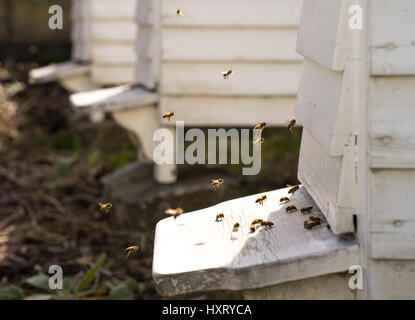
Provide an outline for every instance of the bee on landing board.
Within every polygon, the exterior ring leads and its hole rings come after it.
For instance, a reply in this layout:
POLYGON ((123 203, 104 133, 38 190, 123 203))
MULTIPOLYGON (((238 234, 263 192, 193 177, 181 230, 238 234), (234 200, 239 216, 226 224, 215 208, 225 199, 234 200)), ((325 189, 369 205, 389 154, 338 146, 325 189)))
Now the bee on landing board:
POLYGON ((173 112, 169 112, 167 113, 162 116, 162 118, 167 119, 170 123, 170 120, 174 117, 175 113, 173 112))
POLYGON ((233 227, 233 231, 238 231, 240 226, 241 225, 237 222, 235 223, 234 223, 233 227))
POLYGON ((182 11, 183 10, 178 9, 176 12, 176 15, 180 16, 184 16, 184 15, 182 11))
POLYGON ((306 213, 310 213, 313 208, 312 206, 308 206, 300 209, 301 213, 305 214, 306 213))
POLYGON ((261 196, 254 202, 259 204, 262 205, 263 205, 263 203, 267 198, 267 196, 265 195, 261 196))
POLYGON ((294 127, 296 123, 296 120, 295 119, 291 119, 293 120, 289 121, 288 125, 288 129, 291 133, 292 131, 292 130, 294 127))
POLYGON ((233 74, 233 70, 231 69, 229 69, 223 72, 222 73, 223 78, 226 79, 232 74, 233 74))
POLYGON ((250 228, 250 232, 253 233, 256 231, 256 225, 255 224, 251 224, 250 228))
POLYGON ((289 198, 287 197, 283 197, 281 198, 280 199, 280 203, 285 203, 289 202, 289 198))
POLYGON ((216 190, 220 185, 224 183, 224 180, 222 179, 215 179, 217 180, 212 180, 211 186, 216 190))
POLYGON ((297 210, 296 206, 293 205, 291 206, 286 207, 286 212, 290 212, 297 211, 297 210))
POLYGON ((320 225, 322 223, 319 221, 304 221, 304 228, 307 229, 311 229, 316 226, 320 225))
POLYGON ((107 214, 112 207, 112 204, 110 203, 103 203, 99 202, 98 204, 100 208, 101 213, 103 213, 107 214))
POLYGON ((264 142, 264 138, 259 138, 255 140, 254 143, 255 144, 262 144, 264 142))
POLYGON ((165 212, 165 214, 172 215, 174 218, 175 219, 179 216, 184 212, 182 208, 178 207, 180 208, 172 209, 167 209, 165 212))
POLYGON ((267 126, 266 122, 263 122, 258 124, 254 127, 254 131, 255 129, 262 130, 266 127, 266 124, 267 126))
POLYGON ((263 223, 263 219, 254 219, 251 224, 251 226, 254 225, 254 226, 261 223, 262 221, 263 223))
POLYGON ((214 221, 220 222, 218 221, 223 221, 224 217, 224 214, 222 213, 220 213, 216 215, 216 220, 214 221))
POLYGON ((311 221, 321 221, 320 218, 314 216, 310 216, 309 219, 311 221))
POLYGON ((291 194, 293 194, 294 196, 294 194, 299 188, 298 184, 297 186, 293 186, 293 187, 289 189, 288 193, 291 194))
POLYGON ((138 246, 131 246, 129 247, 124 250, 127 254, 126 258, 128 258, 132 253, 133 255, 133 253, 138 251, 138 246))
POLYGON ((269 221, 262 221, 261 223, 261 227, 268 228, 272 228, 274 224, 273 222, 269 221))

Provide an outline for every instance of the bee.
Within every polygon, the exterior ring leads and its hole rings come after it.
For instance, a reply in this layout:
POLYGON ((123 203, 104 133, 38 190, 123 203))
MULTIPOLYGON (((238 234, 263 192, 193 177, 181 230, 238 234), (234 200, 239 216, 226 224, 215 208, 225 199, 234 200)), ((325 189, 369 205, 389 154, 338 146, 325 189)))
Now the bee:
POLYGON ((263 222, 263 219, 254 219, 251 224, 251 226, 253 225, 256 226, 254 225, 259 224, 263 222))
POLYGON ((292 212, 297 210, 296 206, 293 205, 291 206, 286 207, 286 212, 292 212))
POLYGON ((99 202, 98 204, 100 208, 101 213, 103 213, 107 214, 112 207, 112 204, 110 203, 104 203, 106 204, 99 202))
POLYGON ((266 122, 263 122, 258 124, 254 127, 254 131, 256 129, 263 130, 266 126, 266 122))
POLYGON ((226 79, 233 73, 233 70, 231 69, 229 69, 223 72, 222 73, 223 78, 226 79))
POLYGON ((292 130, 296 123, 296 120, 295 119, 291 119, 293 120, 289 121, 288 125, 288 129, 291 133, 292 131, 292 130))
POLYGON ((308 207, 301 208, 300 212, 301 210, 301 213, 305 214, 303 213, 307 213, 312 212, 310 211, 314 208, 312 206, 308 206, 308 207))
POLYGON ((259 138, 253 142, 255 143, 253 144, 262 144, 264 142, 264 138, 259 138))
POLYGON ((170 123, 171 118, 173 118, 175 114, 174 112, 169 112, 165 114, 161 117, 165 119, 167 119, 170 123))
POLYGON ((235 224, 234 222, 233 229, 235 231, 237 231, 239 229, 240 225, 237 221, 235 224))
POLYGON ((216 215, 216 221, 222 221, 224 218, 224 214, 222 213, 220 213, 216 215))
POLYGON ((320 221, 304 221, 304 228, 307 229, 311 229, 315 226, 317 226, 321 224, 320 221))
POLYGON ((263 205, 263 203, 267 198, 267 196, 265 195, 261 196, 254 202, 256 203, 260 203, 258 204, 263 205))
POLYGON ((299 188, 298 184, 297 186, 293 186, 293 187, 289 189, 288 193, 290 194, 294 194, 299 188))
POLYGON ((183 12, 181 11, 183 10, 178 9, 176 12, 176 14, 180 16, 184 16, 183 12))
POLYGON ((174 218, 175 219, 179 216, 184 212, 182 208, 178 207, 180 208, 173 209, 169 209, 165 210, 165 214, 172 215, 174 218))
POLYGON ((262 227, 267 228, 273 228, 271 227, 275 224, 273 222, 269 221, 262 221, 261 224, 262 227))
POLYGON ((215 179, 217 180, 212 180, 211 186, 216 190, 220 185, 224 183, 224 180, 222 179, 215 179))
POLYGON ((311 221, 320 221, 320 218, 314 216, 310 216, 309 219, 311 221))
POLYGON ((289 202, 289 198, 287 197, 284 197, 280 198, 280 203, 284 202, 285 203, 289 202))
POLYGON ((252 224, 251 224, 250 228, 250 232, 253 233, 256 231, 256 225, 252 224))
POLYGON ((197 141, 197 137, 195 135, 192 140, 192 142, 196 142, 197 141))
POLYGON ((133 255, 133 253, 138 251, 138 245, 134 246, 131 246, 127 248, 126 248, 124 252, 127 253, 127 257, 126 255, 127 259, 132 253, 133 255))

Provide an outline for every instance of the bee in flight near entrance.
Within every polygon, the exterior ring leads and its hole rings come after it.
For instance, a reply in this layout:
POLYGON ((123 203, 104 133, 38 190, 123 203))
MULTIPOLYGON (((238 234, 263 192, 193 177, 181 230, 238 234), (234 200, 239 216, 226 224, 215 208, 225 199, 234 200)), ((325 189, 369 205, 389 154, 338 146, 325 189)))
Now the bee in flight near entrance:
POLYGON ((293 205, 291 206, 286 207, 286 212, 290 212, 297 211, 297 210, 296 206, 293 205))
POLYGON ((263 205, 263 202, 268 198, 266 197, 268 196, 264 195, 260 197, 254 202, 256 203, 260 203, 258 204, 263 205))
POLYGON ((170 123, 170 120, 174 117, 175 113, 173 112, 169 112, 167 113, 162 116, 162 118, 167 119, 170 123))
POLYGON ((266 122, 263 122, 258 124, 254 127, 254 131, 255 129, 262 130, 266 127, 266 122))
POLYGON ((294 186, 288 190, 289 195, 290 194, 293 194, 294 196, 294 194, 299 188, 298 184, 297 186, 294 186))
POLYGON ((283 197, 281 198, 280 199, 280 203, 285 203, 289 202, 289 198, 287 197, 283 197))
POLYGON ((101 213, 103 213, 107 214, 112 207, 112 204, 110 203, 101 203, 99 202, 98 204, 100 208, 101 213))
POLYGON ((220 178, 221 179, 212 180, 211 186, 216 190, 220 185, 224 183, 224 180, 220 178))
POLYGON ((293 119, 289 121, 288 125, 288 129, 291 133, 292 131, 292 130, 294 127, 296 123, 296 121, 297 120, 293 119))
POLYGON ((181 9, 178 9, 176 12, 177 15, 180 16, 184 16, 184 15, 181 9))
POLYGON ((125 253, 127 253, 126 259, 127 258, 132 254, 133 254, 133 253, 138 251, 138 247, 137 245, 135 246, 131 246, 125 249, 125 253))
POLYGON ((180 208, 172 209, 167 209, 165 212, 165 214, 172 215, 174 218, 175 219, 179 216, 184 212, 182 208, 178 207, 180 208))
POLYGON ((214 221, 223 221, 224 217, 224 214, 222 213, 220 213, 216 215, 216 220, 214 221))
POLYGON ((309 207, 305 207, 300 209, 301 213, 303 213, 303 214, 311 212, 311 210, 314 208, 311 206, 307 206, 309 207))
POLYGON ((229 69, 223 72, 222 73, 223 78, 226 79, 232 74, 233 74, 233 70, 231 69, 229 69))

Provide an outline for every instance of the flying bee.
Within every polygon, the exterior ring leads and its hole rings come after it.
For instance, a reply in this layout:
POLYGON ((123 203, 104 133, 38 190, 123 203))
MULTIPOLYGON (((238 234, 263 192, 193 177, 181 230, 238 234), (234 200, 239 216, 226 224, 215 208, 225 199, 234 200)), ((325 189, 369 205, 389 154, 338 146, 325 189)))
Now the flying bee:
POLYGON ((184 212, 182 208, 178 207, 180 208, 173 209, 169 209, 165 210, 165 214, 172 215, 174 218, 175 219, 179 216, 184 212))
POLYGON ((125 249, 124 252, 127 253, 127 257, 126 255, 127 259, 132 253, 133 255, 133 253, 138 251, 138 245, 134 246, 131 246, 125 249))
POLYGON ((250 232, 253 233, 256 231, 256 225, 252 224, 251 224, 250 228, 250 232))
POLYGON ((293 120, 289 121, 288 125, 288 129, 291 133, 292 131, 292 130, 294 127, 296 123, 296 120, 295 119, 291 119, 293 120))
POLYGON ((288 193, 291 194, 293 194, 294 196, 294 194, 299 188, 298 184, 297 186, 293 186, 293 187, 289 189, 288 193))
POLYGON ((289 202, 289 198, 287 197, 283 197, 281 198, 280 199, 280 203, 285 203, 289 202))
POLYGON ((309 207, 305 207, 300 209, 301 213, 303 213, 303 214, 311 212, 311 210, 314 208, 311 206, 307 206, 309 207))
POLYGON ((267 198, 267 196, 265 195, 261 196, 254 202, 256 203, 260 203, 258 204, 263 205, 263 203, 267 198))
POLYGON ((183 12, 181 11, 183 10, 178 9, 176 12, 176 14, 180 16, 184 16, 183 12))
POLYGON ((174 112, 169 112, 165 114, 161 117, 165 119, 167 119, 170 123, 171 118, 173 118, 175 114, 174 112))
POLYGON ((259 138, 253 142, 255 143, 253 144, 262 144, 264 142, 264 138, 259 138))
POLYGON ((216 215, 216 220, 214 221, 223 221, 224 217, 224 214, 222 213, 220 213, 216 215))
POLYGON ((254 131, 256 129, 263 130, 266 126, 266 122, 263 122, 258 124, 254 127, 254 131))
POLYGON ((253 225, 256 226, 254 225, 259 224, 263 222, 263 219, 254 219, 251 224, 251 226, 253 225))
POLYGON ((112 204, 110 203, 103 203, 99 202, 98 204, 100 208, 101 213, 103 213, 107 214, 112 207, 112 204))
POLYGON ((286 212, 290 212, 297 211, 297 210, 296 206, 293 205, 291 206, 286 207, 286 212))
POLYGON ((220 185, 224 183, 224 180, 222 179, 215 179, 217 180, 212 180, 211 186, 216 190, 220 185))
POLYGON ((240 225, 237 221, 235 224, 234 222, 233 229, 235 231, 237 231, 239 229, 240 225))
POLYGON ((311 221, 321 221, 320 218, 314 216, 310 216, 309 219, 311 221))
POLYGON ((262 227, 267 228, 273 228, 271 227, 275 224, 273 222, 269 221, 262 221, 261 224, 262 227))
POLYGON ((222 73, 223 78, 226 79, 233 73, 233 70, 231 69, 229 69, 223 72, 222 73))

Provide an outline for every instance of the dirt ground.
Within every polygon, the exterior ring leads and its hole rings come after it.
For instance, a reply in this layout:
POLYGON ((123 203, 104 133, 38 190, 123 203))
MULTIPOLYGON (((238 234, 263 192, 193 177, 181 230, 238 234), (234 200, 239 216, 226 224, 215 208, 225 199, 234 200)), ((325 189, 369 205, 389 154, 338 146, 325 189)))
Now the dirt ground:
MULTIPOLYGON (((97 203, 104 200, 101 178, 135 160, 136 152, 126 133, 110 119, 97 126, 93 125, 73 112, 69 106, 68 93, 57 84, 29 85, 26 76, 31 67, 53 61, 49 56, 41 58, 32 47, 23 54, 5 54, 1 56, 0 77, 0 289, 13 285, 18 287, 24 297, 37 293, 35 286, 25 285, 25 279, 42 272, 47 274, 50 265, 55 264, 62 266, 65 277, 69 277, 73 282, 79 282, 101 253, 106 253, 106 260, 91 284, 92 290, 76 298, 89 299, 107 299, 119 284, 129 280, 133 299, 161 299, 154 288, 151 272, 154 223, 145 229, 130 229, 121 227, 99 212, 97 203), (145 248, 127 259, 122 251, 127 247, 138 243, 145 248)), ((231 196, 240 196, 277 188, 297 183, 296 177, 301 131, 297 129, 290 135, 285 128, 271 129, 264 130, 263 160, 261 174, 253 177, 243 177, 241 185, 231 196)), ((186 297, 195 299, 214 298, 239 298, 238 293, 218 292, 186 297)), ((237 176, 241 174, 240 168, 233 166, 225 166, 226 173, 237 176)))

